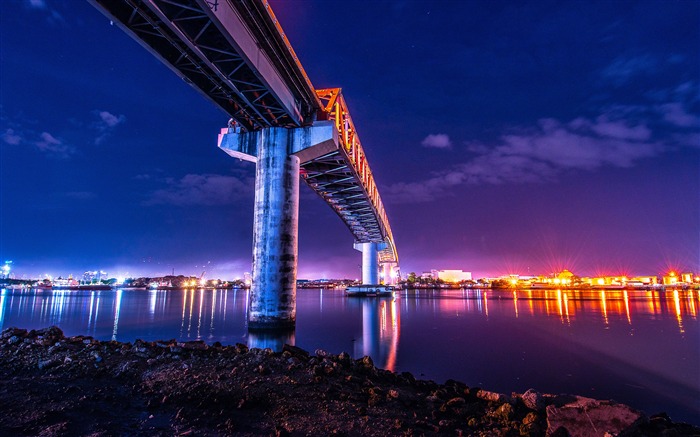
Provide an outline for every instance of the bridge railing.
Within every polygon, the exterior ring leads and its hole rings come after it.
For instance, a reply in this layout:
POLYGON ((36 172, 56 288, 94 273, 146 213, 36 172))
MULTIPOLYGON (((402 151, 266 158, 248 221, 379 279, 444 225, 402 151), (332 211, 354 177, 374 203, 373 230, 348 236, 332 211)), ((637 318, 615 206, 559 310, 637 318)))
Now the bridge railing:
POLYGON ((322 105, 317 118, 321 120, 330 120, 334 121, 339 137, 340 142, 358 175, 373 207, 382 228, 384 237, 388 247, 380 255, 380 261, 398 263, 398 258, 393 237, 387 216, 373 176, 345 100, 342 94, 341 88, 332 88, 330 89, 317 89, 316 92, 322 105))

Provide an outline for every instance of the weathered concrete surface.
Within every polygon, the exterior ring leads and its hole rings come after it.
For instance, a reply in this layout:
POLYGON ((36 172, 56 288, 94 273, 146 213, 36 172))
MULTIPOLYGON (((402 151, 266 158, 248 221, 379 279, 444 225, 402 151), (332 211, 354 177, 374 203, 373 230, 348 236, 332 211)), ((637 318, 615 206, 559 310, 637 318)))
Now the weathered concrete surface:
POLYGON ((547 418, 547 435, 567 435, 571 437, 601 437, 618 435, 622 431, 630 428, 638 420, 642 417, 642 413, 627 406, 610 401, 603 401, 576 396, 562 405, 558 405, 557 399, 554 400, 555 404, 547 406, 546 410, 547 418))
MULTIPOLYGON (((288 130, 291 136, 288 145, 288 153, 298 156, 302 164, 336 150, 340 148, 338 137, 338 132, 332 121, 317 121, 312 126, 288 130)), ((261 143, 260 135, 265 131, 242 132, 236 128, 223 128, 218 136, 218 147, 231 156, 235 158, 256 163, 261 143)))
POLYGON ((236 128, 224 128, 219 134, 218 146, 231 156, 256 163, 255 203, 254 212, 253 274, 249 301, 248 326, 249 330, 293 328, 295 324, 296 308, 296 281, 298 246, 299 175, 301 158, 308 161, 338 148, 338 133, 331 121, 316 122, 314 126, 294 129, 280 128, 268 128, 251 132, 243 132, 236 128))
POLYGON ((283 128, 269 128, 256 133, 260 139, 256 169, 253 242, 253 267, 252 282, 249 299, 248 324, 249 329, 275 329, 294 326, 296 315, 296 283, 298 244, 299 172, 299 157, 289 155, 291 130, 283 128))
POLYGON ((386 247, 386 243, 377 243, 369 242, 367 243, 355 243, 354 246, 355 249, 362 252, 362 283, 367 284, 376 285, 380 284, 379 271, 379 264, 378 253, 386 247))

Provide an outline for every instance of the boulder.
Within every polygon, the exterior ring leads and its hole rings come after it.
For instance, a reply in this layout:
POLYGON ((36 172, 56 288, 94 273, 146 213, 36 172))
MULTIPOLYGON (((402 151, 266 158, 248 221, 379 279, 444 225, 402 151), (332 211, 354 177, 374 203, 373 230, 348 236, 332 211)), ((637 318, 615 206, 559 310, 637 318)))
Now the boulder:
POLYGON ((610 435, 616 435, 630 427, 643 416, 641 413, 625 405, 616 403, 612 401, 602 401, 573 395, 573 400, 563 405, 556 403, 546 408, 547 420, 547 435, 567 435, 571 437, 590 437, 610 435))

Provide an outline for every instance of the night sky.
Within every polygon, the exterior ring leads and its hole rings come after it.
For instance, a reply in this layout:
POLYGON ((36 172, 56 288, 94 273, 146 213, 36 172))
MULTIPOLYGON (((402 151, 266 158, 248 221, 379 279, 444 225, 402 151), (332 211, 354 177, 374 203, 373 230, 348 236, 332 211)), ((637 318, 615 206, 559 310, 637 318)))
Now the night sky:
MULTIPOLYGON (((700 270, 700 1, 499 2, 338 2, 320 1, 272 1, 274 10, 315 88, 342 87, 389 215, 404 274, 434 269, 463 269, 476 275, 548 273, 565 267, 580 275, 613 274, 659 274, 669 269, 700 270)), ((189 274, 232 279, 251 269, 254 164, 232 159, 216 147, 217 134, 229 119, 89 4, 76 0, 0 1, 0 219, 0 261, 13 260, 16 275, 79 275, 86 270, 106 269, 112 276, 189 274)), ((301 188, 299 278, 360 277, 360 253, 353 250, 351 234, 332 210, 307 187, 301 188)))

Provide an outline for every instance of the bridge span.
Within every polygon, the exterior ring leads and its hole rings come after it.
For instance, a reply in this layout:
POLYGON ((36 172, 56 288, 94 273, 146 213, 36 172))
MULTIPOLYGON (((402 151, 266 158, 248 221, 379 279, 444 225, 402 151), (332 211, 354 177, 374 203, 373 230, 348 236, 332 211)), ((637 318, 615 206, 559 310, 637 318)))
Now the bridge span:
POLYGON ((356 249, 362 252, 362 283, 376 284, 380 283, 379 266, 383 266, 385 280, 396 275, 398 268, 398 254, 388 219, 371 170, 347 105, 340 88, 315 90, 279 23, 266 0, 88 0, 114 22, 179 76, 227 114, 231 120, 218 136, 218 146, 231 156, 256 163, 253 270, 248 313, 248 329, 291 327, 295 325, 299 183, 300 177, 336 212, 353 234, 356 249))

